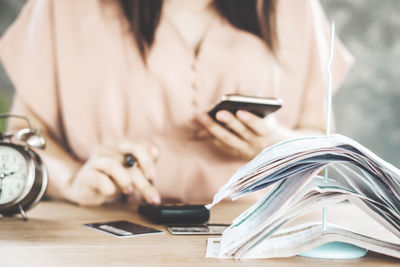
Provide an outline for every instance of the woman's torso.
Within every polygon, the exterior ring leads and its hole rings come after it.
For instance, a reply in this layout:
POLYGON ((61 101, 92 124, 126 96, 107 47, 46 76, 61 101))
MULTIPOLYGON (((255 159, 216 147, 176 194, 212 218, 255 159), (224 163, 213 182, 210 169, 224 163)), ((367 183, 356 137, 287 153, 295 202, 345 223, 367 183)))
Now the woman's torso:
MULTIPOLYGON (((291 128, 296 127, 302 109, 305 96, 309 90, 307 80, 310 76, 310 67, 313 33, 311 27, 310 7, 301 1, 280 1, 278 8, 278 33, 281 52, 275 57, 259 37, 235 28, 221 18, 213 22, 205 36, 199 52, 196 56, 167 17, 163 15, 157 29, 154 43, 147 58, 147 66, 144 65, 134 41, 116 1, 93 0, 83 1, 58 0, 47 4, 51 26, 49 40, 54 50, 49 56, 54 64, 55 92, 51 92, 56 103, 50 112, 56 113, 57 127, 52 124, 52 129, 58 129, 70 151, 83 162, 97 144, 111 144, 123 138, 145 141, 160 146, 161 154, 157 167, 155 185, 164 197, 180 198, 186 201, 203 201, 211 198, 218 188, 245 162, 222 153, 214 147, 210 140, 199 140, 194 137, 197 127, 193 121, 195 115, 211 108, 223 94, 234 93, 258 96, 278 96, 284 99, 285 105, 276 115, 282 125, 291 128)), ((321 78, 313 84, 315 92, 320 95, 318 85, 325 83, 321 78)), ((31 93, 21 90, 21 94, 29 105, 31 93)), ((41 5, 37 2, 31 6, 30 14, 41 5)), ((39 115, 45 117, 49 114, 43 114, 38 110, 39 115)), ((42 92, 44 100, 46 100, 46 92, 42 92)), ((31 105, 38 107, 38 102, 31 105)))

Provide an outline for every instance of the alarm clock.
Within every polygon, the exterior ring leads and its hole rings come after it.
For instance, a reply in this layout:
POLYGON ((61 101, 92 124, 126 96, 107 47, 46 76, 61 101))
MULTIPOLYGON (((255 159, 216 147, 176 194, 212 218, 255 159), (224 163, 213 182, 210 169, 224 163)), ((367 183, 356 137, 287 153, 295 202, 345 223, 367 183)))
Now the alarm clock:
POLYGON ((32 148, 45 149, 45 140, 40 134, 39 129, 33 129, 27 117, 9 114, 0 114, 0 119, 9 118, 15 118, 24 119, 27 123, 29 127, 21 130, 15 133, 10 133, 4 134, 0 132, 0 214, 4 216, 13 216, 20 213, 26 221, 28 219, 25 213, 25 211, 31 208, 39 202, 43 196, 46 190, 48 181, 48 176, 47 171, 40 157, 32 148))

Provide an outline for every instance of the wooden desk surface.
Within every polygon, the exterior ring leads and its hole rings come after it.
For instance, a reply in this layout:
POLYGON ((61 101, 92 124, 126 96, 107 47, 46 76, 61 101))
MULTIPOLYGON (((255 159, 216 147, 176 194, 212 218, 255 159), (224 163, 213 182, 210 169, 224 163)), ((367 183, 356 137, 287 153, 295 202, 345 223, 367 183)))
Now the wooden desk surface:
MULTIPOLYGON (((166 231, 163 226, 152 225, 145 221, 127 207, 117 205, 94 208, 84 208, 61 202, 46 201, 41 203, 29 212, 30 221, 26 222, 13 218, 0 218, 0 266, 111 266, 120 265, 139 266, 159 265, 178 266, 230 266, 234 265, 269 266, 291 266, 295 265, 314 266, 352 266, 356 265, 369 266, 399 266, 400 260, 387 257, 372 253, 368 253, 367 257, 351 260, 319 260, 300 257, 266 260, 250 260, 242 261, 215 259, 208 259, 204 258, 206 247, 207 236, 173 236, 166 231), (127 220, 163 230, 165 234, 123 238, 117 238, 99 231, 92 230, 82 225, 86 223, 110 221, 113 220, 127 220)), ((242 211, 248 207, 250 203, 222 203, 212 209, 211 222, 228 223, 242 211)), ((328 214, 335 214, 333 221, 350 219, 352 223, 360 225, 365 221, 362 212, 352 209, 346 214, 341 211, 350 209, 339 207, 334 210, 328 210, 328 214)), ((375 224, 364 224, 364 229, 378 231, 375 224)), ((320 218, 320 214, 316 214, 316 218, 320 218)))

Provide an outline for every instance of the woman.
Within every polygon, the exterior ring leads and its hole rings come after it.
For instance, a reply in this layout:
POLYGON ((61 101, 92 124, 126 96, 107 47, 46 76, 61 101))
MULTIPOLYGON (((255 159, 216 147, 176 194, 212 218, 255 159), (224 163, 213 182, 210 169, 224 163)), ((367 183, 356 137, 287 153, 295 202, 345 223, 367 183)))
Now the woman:
MULTIPOLYGON (((47 194, 51 197, 61 198, 84 205, 97 205, 110 200, 119 194, 139 194, 149 203, 159 203, 162 198, 176 198, 188 202, 208 202, 218 188, 228 180, 235 170, 267 146, 290 137, 321 132, 324 127, 324 102, 326 86, 324 67, 327 58, 329 34, 325 17, 317 0, 290 1, 258 0, 195 0, 122 0, 118 1, 102 0, 73 1, 69 0, 30 0, 16 21, 3 36, 0 43, 0 54, 4 65, 16 88, 13 112, 26 115, 39 125, 48 142, 47 150, 42 155, 51 175, 47 194), (233 93, 284 98, 284 107, 274 116, 264 120, 244 111, 234 114, 224 111, 217 113, 217 119, 226 124, 226 129, 208 117, 207 112, 223 94, 233 93), (127 169, 121 163, 128 152, 138 159, 138 165, 127 169)), ((337 88, 348 69, 351 58, 340 42, 336 42, 333 66, 334 88, 337 88)))

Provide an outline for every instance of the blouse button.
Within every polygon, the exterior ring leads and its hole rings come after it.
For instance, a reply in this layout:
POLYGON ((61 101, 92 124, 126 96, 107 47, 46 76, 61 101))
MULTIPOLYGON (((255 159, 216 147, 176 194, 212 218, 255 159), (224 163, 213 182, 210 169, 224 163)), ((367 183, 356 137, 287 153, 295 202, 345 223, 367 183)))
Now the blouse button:
POLYGON ((195 61, 193 62, 191 68, 192 66, 192 70, 197 72, 200 68, 198 61, 195 61))
POLYGON ((192 83, 192 89, 196 90, 199 89, 200 85, 199 81, 195 81, 193 82, 192 83))

